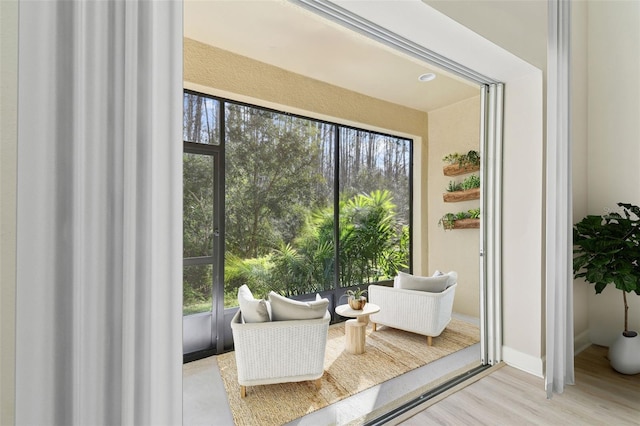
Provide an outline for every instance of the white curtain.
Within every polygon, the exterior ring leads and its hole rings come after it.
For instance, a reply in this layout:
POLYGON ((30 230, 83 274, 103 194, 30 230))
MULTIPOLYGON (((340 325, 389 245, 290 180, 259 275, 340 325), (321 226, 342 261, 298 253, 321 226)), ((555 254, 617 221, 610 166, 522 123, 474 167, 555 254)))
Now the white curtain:
POLYGON ((167 1, 42 1, 24 0, 20 2, 19 33, 18 188, 17 200, 16 423, 20 425, 180 424, 182 420, 181 276, 182 238, 181 216, 182 168, 182 0, 167 1))
POLYGON ((572 199, 571 168, 569 80, 570 44, 570 0, 549 0, 548 5, 549 24, 547 90, 547 153, 546 192, 547 196, 546 235, 546 360, 545 383, 548 399, 554 392, 562 393, 566 385, 574 384, 573 280, 572 275, 572 199))

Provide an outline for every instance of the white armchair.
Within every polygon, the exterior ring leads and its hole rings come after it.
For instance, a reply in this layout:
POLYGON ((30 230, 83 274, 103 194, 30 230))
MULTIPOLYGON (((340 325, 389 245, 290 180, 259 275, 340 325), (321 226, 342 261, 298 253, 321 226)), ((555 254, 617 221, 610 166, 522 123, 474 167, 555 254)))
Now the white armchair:
POLYGON ((324 358, 330 318, 330 314, 326 310, 323 318, 302 320, 274 321, 255 323, 243 323, 240 309, 233 318, 231 324, 235 348, 235 353, 239 383, 241 388, 241 396, 245 398, 247 386, 314 380, 318 388, 324 372, 324 358))
POLYGON ((380 311, 369 318, 373 324, 373 330, 376 331, 376 325, 379 324, 427 336, 427 345, 432 346, 432 337, 439 336, 451 320, 453 303, 457 284, 453 284, 442 292, 434 293, 425 291, 411 290, 375 285, 370 285, 368 289, 369 301, 374 304, 380 306, 380 311))

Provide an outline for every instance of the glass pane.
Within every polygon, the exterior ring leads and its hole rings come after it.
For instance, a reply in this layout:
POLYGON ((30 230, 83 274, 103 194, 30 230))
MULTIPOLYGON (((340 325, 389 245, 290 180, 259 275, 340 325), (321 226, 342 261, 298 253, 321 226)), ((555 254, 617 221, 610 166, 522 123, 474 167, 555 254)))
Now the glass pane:
POLYGON ((271 289, 289 295, 313 293, 333 287, 333 178, 334 126, 261 109, 226 103, 225 176, 226 203, 225 208, 225 299, 234 304, 238 287, 246 282, 256 297, 265 296, 271 289))
POLYGON ((184 258, 207 256, 213 256, 213 242, 214 182, 213 157, 205 155, 184 153, 183 158, 183 248, 184 258))
POLYGON ((340 205, 339 243, 340 251, 340 286, 344 287, 363 284, 393 277, 400 270, 406 270, 409 264, 410 174, 411 141, 410 140, 353 129, 341 128, 339 153, 340 163, 339 171, 340 205))
POLYGON ((218 145, 220 144, 219 120, 220 102, 210 98, 185 92, 183 98, 183 140, 189 142, 218 145))
POLYGON ((212 273, 213 269, 212 265, 191 265, 183 267, 183 315, 188 315, 203 312, 207 312, 212 310, 212 273))

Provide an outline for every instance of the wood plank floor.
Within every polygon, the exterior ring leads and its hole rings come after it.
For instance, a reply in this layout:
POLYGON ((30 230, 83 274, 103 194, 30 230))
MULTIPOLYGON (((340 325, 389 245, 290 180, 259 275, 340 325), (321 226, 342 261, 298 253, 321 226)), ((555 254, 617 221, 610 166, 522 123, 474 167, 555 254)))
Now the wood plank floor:
POLYGON ((640 374, 629 376, 616 373, 609 365, 607 358, 607 348, 599 346, 591 346, 576 357, 575 367, 576 375, 576 385, 566 387, 562 395, 554 395, 551 400, 546 399, 543 380, 508 366, 502 368, 403 421, 393 422, 406 426, 420 426, 429 424, 448 425, 640 425, 640 374))

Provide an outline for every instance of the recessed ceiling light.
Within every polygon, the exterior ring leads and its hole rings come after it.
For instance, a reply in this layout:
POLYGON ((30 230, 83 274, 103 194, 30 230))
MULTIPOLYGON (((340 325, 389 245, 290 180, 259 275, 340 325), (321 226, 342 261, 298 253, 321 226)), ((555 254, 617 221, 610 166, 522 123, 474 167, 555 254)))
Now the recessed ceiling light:
POLYGON ((418 78, 419 81, 423 82, 427 82, 435 79, 436 77, 437 76, 433 73, 427 73, 420 75, 418 78))

